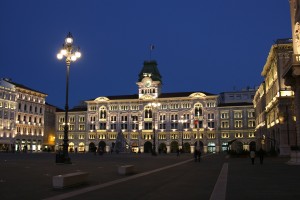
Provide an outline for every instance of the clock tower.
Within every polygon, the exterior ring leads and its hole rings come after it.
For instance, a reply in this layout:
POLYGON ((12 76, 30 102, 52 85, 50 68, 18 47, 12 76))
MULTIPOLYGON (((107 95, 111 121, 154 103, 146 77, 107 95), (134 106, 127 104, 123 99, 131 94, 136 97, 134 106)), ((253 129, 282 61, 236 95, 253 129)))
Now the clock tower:
POLYGON ((138 87, 139 98, 142 99, 154 99, 158 97, 161 93, 161 84, 162 86, 161 78, 162 78, 157 67, 157 62, 153 60, 151 61, 145 61, 142 69, 140 73, 139 74, 139 78, 137 83, 138 87))

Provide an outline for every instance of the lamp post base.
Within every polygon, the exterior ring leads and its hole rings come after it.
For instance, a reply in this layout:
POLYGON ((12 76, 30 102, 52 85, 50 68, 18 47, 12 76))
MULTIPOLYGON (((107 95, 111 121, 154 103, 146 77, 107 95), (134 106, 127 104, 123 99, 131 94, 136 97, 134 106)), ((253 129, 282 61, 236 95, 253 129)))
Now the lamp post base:
POLYGON ((56 156, 55 163, 68 164, 72 164, 70 157, 65 157, 65 155, 60 153, 57 153, 56 156))

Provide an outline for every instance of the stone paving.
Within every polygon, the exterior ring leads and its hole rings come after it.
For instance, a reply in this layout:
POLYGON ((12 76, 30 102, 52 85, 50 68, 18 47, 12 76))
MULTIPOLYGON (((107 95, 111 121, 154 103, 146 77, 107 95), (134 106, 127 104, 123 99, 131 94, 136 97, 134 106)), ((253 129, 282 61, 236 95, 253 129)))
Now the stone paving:
POLYGON ((152 156, 149 154, 106 154, 101 156, 88 153, 84 154, 69 154, 72 160, 72 164, 55 164, 55 154, 51 153, 0 153, 0 200, 13 199, 45 199, 49 198, 58 199, 59 195, 70 194, 74 195, 69 199, 99 199, 104 198, 117 199, 117 198, 128 199, 210 199, 224 163, 228 166, 226 192, 226 199, 300 199, 300 190, 298 184, 300 180, 300 166, 292 166, 285 164, 290 158, 278 157, 266 157, 263 166, 259 164, 256 158, 256 164, 252 165, 249 158, 229 158, 224 154, 218 154, 204 155, 200 163, 194 162, 192 154, 183 154, 178 157, 174 154, 152 156), (90 173, 88 184, 60 190, 56 190, 52 189, 52 177, 56 175, 69 173, 77 171, 86 171, 90 173), (117 173, 117 166, 131 164, 135 166, 136 172, 134 175, 126 176, 122 176, 117 173), (112 184, 102 188, 99 186, 115 181, 122 180, 129 177, 133 178, 121 182, 112 184), (79 191, 84 191, 75 195, 72 194, 79 191), (93 190, 87 190, 93 188, 93 190))

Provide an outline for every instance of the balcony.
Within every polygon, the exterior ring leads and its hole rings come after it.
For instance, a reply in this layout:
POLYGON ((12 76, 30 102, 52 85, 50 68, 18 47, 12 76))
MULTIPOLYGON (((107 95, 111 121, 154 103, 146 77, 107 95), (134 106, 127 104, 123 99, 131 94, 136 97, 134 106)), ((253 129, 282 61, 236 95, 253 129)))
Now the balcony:
POLYGON ((293 54, 292 57, 292 61, 290 58, 289 61, 284 64, 283 69, 283 76, 281 77, 285 77, 289 74, 293 72, 292 71, 291 69, 293 68, 293 66, 297 67, 295 66, 300 66, 300 54, 293 54))

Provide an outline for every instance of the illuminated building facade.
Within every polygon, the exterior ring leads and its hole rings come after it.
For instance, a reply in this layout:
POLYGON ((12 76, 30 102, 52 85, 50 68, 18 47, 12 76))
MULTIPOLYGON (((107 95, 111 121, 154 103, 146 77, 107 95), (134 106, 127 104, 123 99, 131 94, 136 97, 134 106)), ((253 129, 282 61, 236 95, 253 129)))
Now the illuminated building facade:
POLYGON ((14 150, 19 151, 33 151, 33 152, 42 150, 43 139, 44 133, 44 123, 45 103, 45 99, 47 95, 41 92, 32 89, 20 84, 13 82, 7 78, 5 81, 10 84, 14 86, 15 90, 14 108, 16 109, 16 113, 14 117, 15 122, 13 127, 14 145, 14 150))
POLYGON ((294 93, 291 87, 286 84, 283 78, 284 68, 287 64, 291 62, 293 47, 291 39, 279 39, 271 48, 266 63, 261 74, 264 78, 264 82, 260 86, 255 95, 254 101, 253 101, 256 112, 256 132, 260 141, 258 144, 264 149, 268 151, 275 151, 281 155, 290 155, 290 147, 296 140, 296 134, 294 106, 294 93))
POLYGON ((16 92, 16 87, 12 84, 8 82, 4 79, 0 79, 0 151, 10 151, 15 148, 14 147, 15 135, 16 137, 15 120, 17 103, 16 100, 17 93, 16 92))
MULTIPOLYGON (((69 110, 69 150, 72 151, 76 150, 80 152, 87 151, 93 151, 95 147, 107 152, 117 149, 121 145, 116 141, 121 134, 128 150, 135 152, 148 152, 152 151, 169 153, 175 152, 179 149, 184 151, 193 153, 196 148, 201 148, 203 152, 219 152, 228 149, 229 145, 240 150, 248 150, 251 142, 255 149, 256 138, 254 133, 255 123, 255 118, 253 105, 248 98, 253 98, 255 91, 242 92, 249 96, 246 100, 241 98, 233 103, 221 101, 220 95, 197 91, 193 92, 162 93, 162 78, 160 74, 155 61, 145 61, 142 69, 138 77, 138 93, 134 95, 114 96, 101 96, 95 99, 88 100, 82 105, 69 110)), ((65 118, 63 111, 56 113, 56 149, 60 148, 63 142, 65 118)), ((231 94, 238 96, 237 92, 232 92, 231 94)), ((227 92, 223 94, 227 97, 227 92)))

